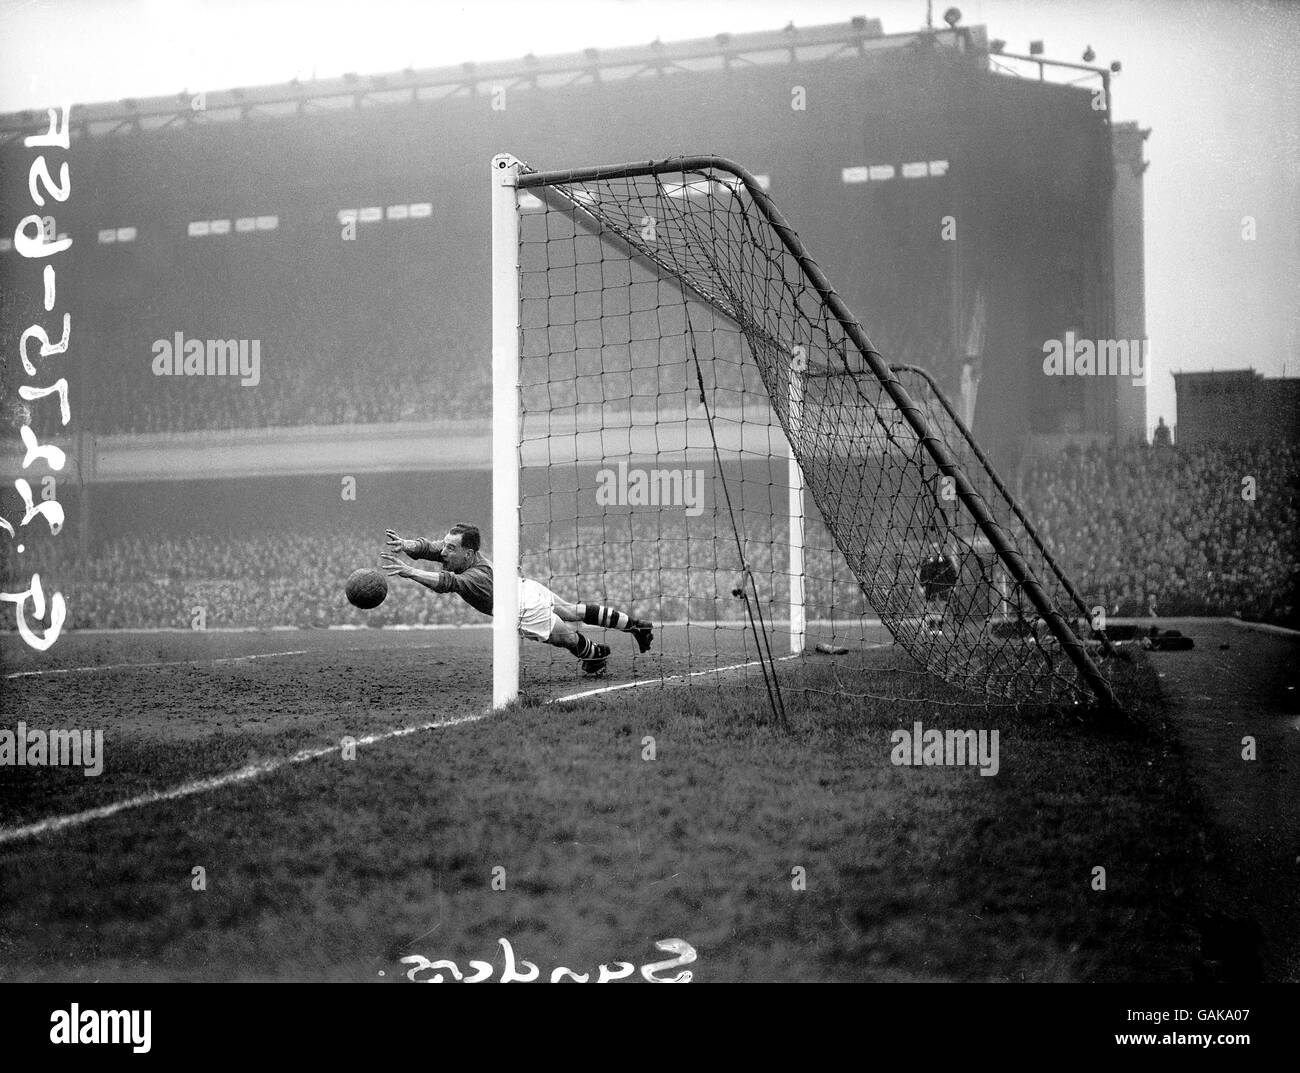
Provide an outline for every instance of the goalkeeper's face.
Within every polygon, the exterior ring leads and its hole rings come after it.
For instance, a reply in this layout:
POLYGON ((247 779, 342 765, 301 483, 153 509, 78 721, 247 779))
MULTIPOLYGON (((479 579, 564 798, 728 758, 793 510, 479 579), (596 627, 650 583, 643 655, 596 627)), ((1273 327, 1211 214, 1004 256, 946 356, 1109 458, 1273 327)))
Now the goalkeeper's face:
POLYGON ((449 571, 457 574, 463 572, 470 564, 474 553, 462 546, 462 534, 449 534, 443 538, 443 551, 442 556, 444 565, 449 571))

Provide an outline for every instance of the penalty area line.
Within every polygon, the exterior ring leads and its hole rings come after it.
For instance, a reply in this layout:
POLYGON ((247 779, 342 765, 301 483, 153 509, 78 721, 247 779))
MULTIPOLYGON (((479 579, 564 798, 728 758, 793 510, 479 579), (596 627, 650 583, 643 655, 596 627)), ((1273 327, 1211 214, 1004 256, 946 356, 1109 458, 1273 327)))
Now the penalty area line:
POLYGON ((290 651, 245 655, 245 656, 184 660, 150 663, 125 663, 119 664, 33 670, 9 673, 4 676, 6 680, 32 676, 54 675, 125 669, 148 669, 179 666, 227 663, 308 654, 310 650, 292 650, 290 651))
MULTIPOLYGON (((107 818, 121 812, 196 795, 251 781, 289 766, 341 752, 341 745, 304 750, 287 757, 259 762, 216 776, 189 782, 168 790, 149 793, 77 813, 53 817, 20 827, 0 828, 0 845, 85 824, 93 820, 107 818)), ((475 722, 487 717, 492 712, 484 712, 436 721, 356 738, 356 745, 369 745, 425 731, 475 722)))

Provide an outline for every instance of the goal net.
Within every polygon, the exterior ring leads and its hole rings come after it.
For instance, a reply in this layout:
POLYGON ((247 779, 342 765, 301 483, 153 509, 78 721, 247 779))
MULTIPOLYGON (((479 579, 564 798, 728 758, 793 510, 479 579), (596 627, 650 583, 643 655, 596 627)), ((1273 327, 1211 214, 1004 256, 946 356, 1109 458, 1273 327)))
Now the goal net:
MULTIPOLYGON (((610 632, 611 677, 718 683, 756 666, 779 683, 814 661, 824 663, 829 690, 848 689, 838 659, 886 649, 894 656, 881 697, 904 675, 910 696, 924 696, 928 683, 946 683, 941 694, 971 703, 1114 702, 1096 662, 1084 607, 1034 537, 1031 527, 929 382, 914 396, 873 346, 756 179, 732 163, 710 156, 548 173, 503 156, 494 159, 494 558, 497 577, 533 577, 567 600, 617 607, 656 624, 656 642, 648 654, 610 632)), ((519 691, 516 587, 497 584, 494 702, 505 703, 519 691)), ((574 660, 556 652, 526 651, 525 675, 574 674, 574 660)))

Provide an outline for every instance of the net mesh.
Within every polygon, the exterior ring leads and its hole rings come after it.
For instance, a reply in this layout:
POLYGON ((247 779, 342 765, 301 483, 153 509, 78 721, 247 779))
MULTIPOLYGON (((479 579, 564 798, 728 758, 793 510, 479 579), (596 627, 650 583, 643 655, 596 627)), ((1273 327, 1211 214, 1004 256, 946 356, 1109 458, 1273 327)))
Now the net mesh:
MULTIPOLYGON (((1089 686, 940 468, 767 214, 743 182, 728 171, 708 168, 686 172, 628 173, 581 181, 548 175, 524 176, 520 193, 521 571, 568 600, 616 607, 655 623, 661 640, 649 654, 615 649, 636 675, 695 676, 756 658, 750 615, 757 612, 775 653, 814 652, 819 644, 859 650, 892 642, 907 653, 906 673, 940 678, 972 703, 1088 699, 1089 686)), ((974 487, 997 505, 994 515, 1068 619, 1078 614, 1003 496, 989 489, 979 473, 974 487)), ((921 394, 920 407, 953 455, 980 468, 934 399, 921 394)))
POLYGON ((989 511, 1017 547, 1054 606, 1073 619, 1077 627, 1094 639, 1104 655, 1111 648, 1104 631, 1104 608, 1090 608, 1048 549, 1033 524, 1002 479, 994 473, 988 460, 978 449, 968 428, 963 425, 940 394, 930 375, 916 367, 893 365, 892 369, 904 384, 914 402, 923 409, 930 431, 940 439, 979 493, 989 511))

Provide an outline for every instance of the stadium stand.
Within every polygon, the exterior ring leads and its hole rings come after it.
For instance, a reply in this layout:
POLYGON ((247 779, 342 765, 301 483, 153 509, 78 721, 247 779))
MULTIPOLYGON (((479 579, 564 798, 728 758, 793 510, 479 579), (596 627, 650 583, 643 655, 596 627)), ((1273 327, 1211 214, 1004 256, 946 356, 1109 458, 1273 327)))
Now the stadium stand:
MULTIPOLYGON (((1023 499, 1046 542, 1091 605, 1103 605, 1111 616, 1146 615, 1151 594, 1160 615, 1225 615, 1300 627, 1297 491, 1300 484, 1300 447, 1255 445, 1231 448, 1206 445, 1193 448, 1132 447, 1073 451, 1029 466, 1023 478, 1023 499), (1255 477, 1255 500, 1242 499, 1242 480, 1255 477)), ((396 583, 379 609, 362 614, 344 601, 341 583, 355 567, 375 562, 383 522, 338 519, 314 532, 306 548, 303 529, 275 519, 258 532, 175 532, 109 537, 82 561, 72 540, 45 542, 29 550, 20 564, 11 546, 2 565, 6 592, 20 588, 34 569, 66 592, 72 628, 191 627, 195 607, 203 607, 206 626, 308 627, 483 622, 482 618, 458 600, 434 596, 407 582, 396 583)), ((634 546, 592 539, 577 559, 548 563, 559 588, 574 589, 584 576, 631 577, 634 546)), ((686 570, 661 572, 661 614, 672 618, 700 612, 688 595, 686 570)), ((853 587, 827 581, 809 591, 810 603, 831 603, 847 615, 860 609, 853 587)), ((754 555, 751 564, 761 578, 773 569, 771 551, 754 555)), ((811 559, 809 575, 831 576, 831 565, 811 559)), ((636 592, 610 591, 607 598, 636 601, 636 592)), ((719 557, 719 586, 731 577, 719 557)), ((671 532, 665 532, 665 549, 672 560, 671 532)))
POLYGON ((1290 625, 1297 625, 1297 487, 1300 483, 1300 452, 1293 446, 1246 445, 1238 447, 1206 445, 1189 448, 1118 447, 1068 451, 1062 458, 1036 464, 1025 474, 1024 495, 1047 543, 1088 598, 1103 604, 1111 615, 1144 615, 1152 593, 1160 615, 1226 615, 1290 625), (1243 499, 1243 478, 1255 478, 1255 500, 1243 499))

